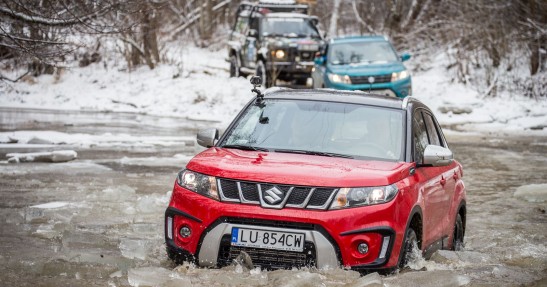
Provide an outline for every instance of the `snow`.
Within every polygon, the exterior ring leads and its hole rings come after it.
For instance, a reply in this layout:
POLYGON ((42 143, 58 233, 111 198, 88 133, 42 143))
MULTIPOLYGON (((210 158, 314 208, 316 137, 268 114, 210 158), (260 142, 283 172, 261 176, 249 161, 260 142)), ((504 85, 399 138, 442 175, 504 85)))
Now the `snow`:
MULTIPOLYGON (((82 68, 77 67, 66 69, 59 80, 50 75, 43 75, 33 80, 14 83, 3 82, 0 86, 0 107, 15 107, 49 109, 129 112, 203 120, 216 121, 216 128, 224 128, 253 96, 250 83, 245 78, 229 78, 228 71, 229 64, 225 60, 226 54, 225 50, 213 51, 191 47, 184 47, 169 51, 170 63, 160 65, 153 70, 143 67, 131 72, 126 71, 121 64, 111 60, 101 64, 95 64, 82 68)), ((495 98, 486 98, 479 92, 480 88, 454 82, 450 71, 445 68, 450 58, 443 52, 431 57, 431 67, 427 70, 413 73, 413 95, 431 108, 443 126, 463 132, 528 134, 537 135, 547 135, 547 100, 537 99, 502 92, 495 98)), ((31 135, 55 143, 86 142, 97 141, 106 143, 109 136, 72 135, 68 136, 56 133, 23 135, 16 131, 15 135, 0 133, 0 143, 6 143, 15 138, 24 142, 31 141, 31 135)), ((114 135, 118 141, 123 141, 123 135, 114 135)), ((412 61, 421 62, 415 57, 407 66, 413 65, 412 61)), ((131 136, 125 135, 127 140, 135 140, 131 136)), ((162 137, 158 142, 170 140, 162 137)))

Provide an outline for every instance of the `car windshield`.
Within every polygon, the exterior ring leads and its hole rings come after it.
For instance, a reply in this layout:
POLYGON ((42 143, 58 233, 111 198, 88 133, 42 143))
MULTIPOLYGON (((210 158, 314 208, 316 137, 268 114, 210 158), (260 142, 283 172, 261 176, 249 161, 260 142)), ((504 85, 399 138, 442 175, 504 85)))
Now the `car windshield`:
POLYGON ((263 23, 261 32, 262 36, 273 36, 296 37, 307 37, 318 38, 319 36, 317 30, 313 26, 310 21, 302 18, 275 18, 266 18, 262 19, 263 23))
POLYGON ((250 105, 229 131, 220 146, 240 149, 309 154, 326 156, 393 161, 403 161, 403 114, 402 110, 369 106, 357 104, 298 100, 277 100, 271 99, 265 101, 263 105, 250 105))
POLYGON ((373 42, 362 42, 348 43, 332 44, 330 48, 328 59, 330 64, 337 65, 356 64, 384 63, 398 61, 397 55, 389 42, 385 41, 375 41, 373 42))

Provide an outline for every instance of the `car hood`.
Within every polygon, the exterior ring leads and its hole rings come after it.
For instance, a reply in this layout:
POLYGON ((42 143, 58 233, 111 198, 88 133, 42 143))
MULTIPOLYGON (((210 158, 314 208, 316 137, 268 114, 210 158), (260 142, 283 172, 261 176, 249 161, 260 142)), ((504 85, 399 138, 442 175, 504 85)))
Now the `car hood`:
POLYGON ((357 64, 338 65, 334 65, 330 64, 328 67, 331 73, 353 76, 365 76, 382 75, 400 71, 405 70, 405 66, 400 62, 387 62, 383 63, 357 64))
POLYGON ((408 176, 410 167, 414 164, 403 162, 392 162, 361 160, 300 154, 269 152, 247 151, 214 147, 204 151, 196 156, 188 163, 187 168, 194 171, 213 176, 248 181, 310 186, 341 187, 379 186, 392 184, 408 176))
POLYGON ((277 36, 275 37, 266 37, 266 42, 270 47, 275 48, 301 47, 313 48, 313 50, 317 50, 321 44, 322 45, 323 41, 319 39, 303 37, 297 37, 293 38, 277 36))

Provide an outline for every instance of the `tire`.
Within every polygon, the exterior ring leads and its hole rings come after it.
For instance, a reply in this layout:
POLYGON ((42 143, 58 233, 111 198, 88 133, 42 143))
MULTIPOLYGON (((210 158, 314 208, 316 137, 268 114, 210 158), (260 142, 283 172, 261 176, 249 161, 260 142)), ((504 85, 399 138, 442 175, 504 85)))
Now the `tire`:
POLYGON ((233 56, 230 56, 230 77, 239 77, 240 75, 240 73, 237 58, 235 55, 231 55, 233 56))
POLYGON ((172 261, 177 265, 181 265, 185 262, 195 262, 195 259, 193 255, 187 252, 182 252, 180 253, 168 247, 166 247, 166 252, 168 256, 168 258, 172 261))
POLYGON ((272 86, 272 81, 271 76, 269 72, 266 68, 266 67, 265 63, 261 60, 257 62, 255 75, 258 76, 260 76, 262 79, 262 85, 266 88, 268 88, 272 86))
POLYGON ((464 244, 464 232, 463 221, 460 214, 457 214, 455 222, 454 229, 452 245, 452 250, 456 251, 460 251, 463 250, 464 244))
POLYGON ((416 233, 412 227, 409 227, 406 232, 405 236, 405 240, 401 249, 402 257, 401 255, 401 260, 399 264, 399 268, 403 268, 410 262, 415 259, 414 257, 413 250, 414 246, 418 246, 418 238, 416 234, 416 233))

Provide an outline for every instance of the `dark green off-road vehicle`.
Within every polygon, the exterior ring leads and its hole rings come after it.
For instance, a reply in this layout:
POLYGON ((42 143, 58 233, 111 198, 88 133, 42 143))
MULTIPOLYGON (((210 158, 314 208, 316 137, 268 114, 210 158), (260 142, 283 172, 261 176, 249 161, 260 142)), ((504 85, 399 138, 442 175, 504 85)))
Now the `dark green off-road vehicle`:
POLYGON ((238 8, 235 23, 229 37, 228 47, 230 67, 230 73, 231 77, 246 76, 252 74, 259 76, 263 79, 263 84, 267 87, 274 85, 278 79, 297 85, 305 85, 311 76, 315 55, 325 43, 317 27, 318 17, 308 15, 308 6, 297 4, 273 4, 261 1, 256 3, 244 2, 238 8))

